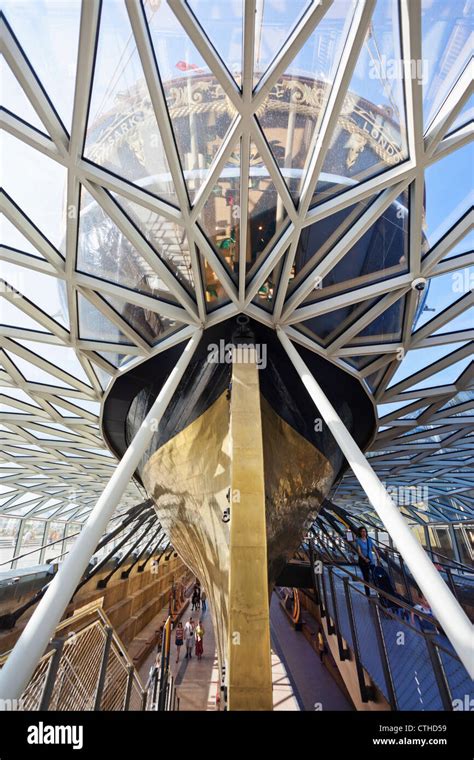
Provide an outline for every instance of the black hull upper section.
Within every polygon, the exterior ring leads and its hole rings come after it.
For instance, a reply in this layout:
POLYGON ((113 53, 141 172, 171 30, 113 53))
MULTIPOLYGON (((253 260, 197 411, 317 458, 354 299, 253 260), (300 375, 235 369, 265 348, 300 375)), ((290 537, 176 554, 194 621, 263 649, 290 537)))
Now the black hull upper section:
MULTIPOLYGON (((251 320, 246 328, 260 348, 263 360, 259 375, 261 393, 277 414, 321 452, 331 464, 338 480, 345 468, 345 461, 338 446, 326 425, 320 422, 318 412, 282 346, 275 331, 251 320)), ((251 343, 248 337, 235 337, 240 329, 236 319, 232 318, 205 331, 187 370, 179 385, 143 458, 136 474, 140 481, 143 468, 153 453, 205 412, 230 385, 231 365, 223 361, 210 361, 210 356, 215 354, 215 347, 234 342, 251 343)), ((120 458, 146 415, 183 350, 180 344, 141 364, 116 380, 106 399, 103 414, 103 433, 111 449, 120 458)), ((376 426, 373 404, 360 382, 331 363, 301 347, 296 348, 363 451, 372 439, 376 426)))

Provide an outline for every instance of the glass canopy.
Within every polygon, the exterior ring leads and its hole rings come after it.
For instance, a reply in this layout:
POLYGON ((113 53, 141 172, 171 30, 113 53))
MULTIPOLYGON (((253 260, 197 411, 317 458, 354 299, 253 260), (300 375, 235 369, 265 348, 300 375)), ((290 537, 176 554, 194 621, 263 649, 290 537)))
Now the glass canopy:
MULTIPOLYGON (((473 33, 471 0, 426 0, 411 4, 396 0, 312 2, 308 0, 165 0, 82 2, 75 0, 4 0, 1 22, 5 45, 2 59, 2 193, 0 325, 0 572, 26 549, 30 552, 16 567, 43 562, 50 555, 41 547, 57 541, 59 557, 66 553, 116 465, 100 434, 101 403, 113 378, 173 345, 183 344, 197 325, 243 313, 287 332, 289 337, 360 379, 378 408, 379 430, 367 455, 381 479, 395 489, 424 484, 429 496, 416 493, 405 514, 412 523, 473 522, 473 410, 472 99, 469 88, 473 33), (421 279, 427 283, 422 291, 413 286, 421 279)), ((355 478, 349 471, 330 498, 378 521, 355 478)), ((131 482, 119 513, 145 498, 140 485, 131 482)))

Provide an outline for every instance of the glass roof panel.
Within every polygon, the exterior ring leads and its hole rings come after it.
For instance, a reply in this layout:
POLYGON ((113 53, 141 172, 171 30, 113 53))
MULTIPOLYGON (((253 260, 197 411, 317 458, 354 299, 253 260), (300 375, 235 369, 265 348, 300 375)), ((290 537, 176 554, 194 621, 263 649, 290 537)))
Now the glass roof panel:
POLYGON ((84 150, 85 157, 104 168, 172 203, 177 203, 168 163, 133 35, 125 5, 114 0, 103 0, 94 78, 89 109, 88 127, 84 150))
POLYGON ((77 260, 77 270, 146 294, 165 298, 169 301, 176 300, 154 269, 136 250, 111 219, 83 187, 82 187, 77 260))
POLYGON ((78 292, 79 337, 84 340, 89 340, 102 342, 121 343, 128 345, 133 345, 131 340, 122 333, 119 327, 114 324, 86 298, 78 292))
MULTIPOLYGON (((5 261, 1 261, 0 272, 2 278, 10 285, 43 311, 46 315, 65 327, 69 329, 69 320, 65 290, 63 282, 54 277, 5 261)), ((35 321, 36 329, 42 329, 35 321)))
POLYGON ((69 132, 71 127, 75 82, 81 6, 80 0, 10 0, 3 0, 2 7, 31 65, 35 71, 55 109, 69 132))
POLYGON ((183 327, 183 323, 166 318, 155 311, 130 303, 119 297, 103 294, 104 301, 111 305, 114 310, 142 337, 151 345, 155 345, 166 337, 183 327))
POLYGON ((295 28, 310 4, 309 0, 257 0, 256 5, 254 70, 254 84, 255 86, 295 28))
POLYGON ((453 226, 474 203, 474 144, 470 143, 428 167, 425 173, 425 220, 424 231, 431 247, 453 226), (449 194, 445 191, 449 186, 449 194), (464 171, 459 170, 462 166, 464 171))
POLYGON ((189 6, 199 21, 211 43, 214 47, 225 64, 236 80, 240 83, 242 67, 243 10, 244 0, 227 0, 224 4, 219 0, 186 0, 189 6))
POLYGON ((449 4, 442 0, 422 0, 422 47, 424 84, 423 96, 424 119, 426 126, 431 122, 459 77, 471 57, 473 48, 472 7, 470 0, 450 0, 449 4))
POLYGON ((229 156, 219 178, 210 192, 197 221, 231 276, 238 271, 240 240, 240 144, 236 144, 229 156))
MULTIPOLYGON (((352 289, 357 286, 365 286, 383 278, 384 280, 409 271, 408 242, 408 195, 404 193, 387 209, 324 278, 317 289, 313 290, 305 299, 306 304, 352 289)), ((327 228, 326 219, 320 223, 322 229, 327 228)), ((341 213, 342 218, 351 209, 341 213)))
POLYGON ((395 0, 376 4, 368 34, 363 44, 340 114, 337 126, 333 136, 313 198, 313 203, 318 203, 335 194, 402 162, 408 158, 408 150, 403 83, 403 68, 401 50, 398 4, 395 0))
POLYGON ((67 173, 65 168, 45 155, 7 133, 2 132, 1 170, 4 188, 14 201, 58 251, 64 252, 64 245, 66 224, 65 207, 65 192, 67 173), (24 177, 28 177, 27 183, 24 177))
POLYGON ((0 57, 0 80, 2 84, 2 106, 32 126, 46 134, 47 130, 9 67, 2 54, 0 57))
MULTIPOLYGON (((388 387, 391 388, 412 375, 427 368, 434 363, 452 353, 465 344, 461 342, 447 345, 429 347, 408 351, 403 361, 401 362, 388 387)), ((434 382, 434 378, 438 375, 430 375, 425 383, 425 380, 413 387, 420 388, 450 382, 452 380, 445 380, 441 383, 434 382)), ((459 374, 459 370, 455 370, 453 380, 455 380, 459 374)), ((446 376, 452 377, 452 374, 448 372, 446 376)), ((462 362, 457 362, 455 366, 462 362)))
POLYGON ((190 199, 194 201, 197 192, 207 175, 213 159, 220 147, 235 114, 235 110, 228 98, 167 3, 155 4, 147 3, 145 8, 169 112, 190 199))
POLYGON ((164 262, 179 282, 187 289, 190 294, 194 294, 194 280, 188 239, 184 227, 118 194, 111 193, 119 205, 124 209, 128 216, 152 246, 158 255, 164 262))
POLYGON ((277 192, 268 168, 262 158, 255 144, 251 140, 250 145, 250 156, 248 206, 247 242, 246 257, 246 269, 250 269, 274 235, 282 226, 288 214, 277 192))
MULTIPOLYGON (((355 7, 354 0, 336 0, 330 7, 307 41, 274 86, 257 114, 263 131, 295 202, 298 201, 303 178, 317 140, 322 119, 355 7)), ((296 12, 295 3, 287 3, 293 7, 292 12, 296 12)), ((282 17, 279 9, 278 18, 282 17)))
MULTIPOLYGON (((463 270, 448 273, 431 279, 429 285, 425 306, 420 313, 418 319, 414 328, 419 329, 433 319, 440 315, 443 311, 456 302, 470 291, 474 268, 470 267, 463 270)), ((451 329, 449 321, 442 331, 451 331, 451 329)), ((462 316, 463 321, 466 319, 467 311, 462 316)), ((469 325, 466 321, 466 330, 469 325)))
POLYGON ((474 120, 474 95, 471 95, 461 110, 457 117, 454 121, 450 129, 448 134, 451 134, 474 120))
POLYGON ((44 259, 43 255, 37 250, 15 225, 14 225, 2 214, 0 217, 0 237, 2 244, 23 252, 34 257, 44 259))

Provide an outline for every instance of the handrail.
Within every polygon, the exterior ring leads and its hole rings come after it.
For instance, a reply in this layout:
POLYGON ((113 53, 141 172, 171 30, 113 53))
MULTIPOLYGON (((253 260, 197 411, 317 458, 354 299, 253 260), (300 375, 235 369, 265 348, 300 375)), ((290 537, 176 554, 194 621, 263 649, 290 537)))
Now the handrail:
MULTIPOLYGON (((358 576, 352 573, 343 566, 337 566, 337 568, 345 573, 354 581, 374 591, 378 595, 383 597, 400 607, 404 608, 411 613, 415 614, 419 617, 424 619, 431 624, 436 626, 439 630, 442 630, 440 624, 434 617, 417 610, 414 612, 414 607, 402 599, 380 589, 373 584, 362 579, 358 576)), ((319 550, 313 546, 315 552, 320 554, 319 550)))

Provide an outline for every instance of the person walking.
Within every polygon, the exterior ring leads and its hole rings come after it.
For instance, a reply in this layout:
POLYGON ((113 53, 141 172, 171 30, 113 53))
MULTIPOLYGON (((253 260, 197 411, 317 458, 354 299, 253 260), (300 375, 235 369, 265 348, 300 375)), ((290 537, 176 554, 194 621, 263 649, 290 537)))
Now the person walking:
MULTIPOLYGON (((358 563, 362 573, 363 578, 366 584, 371 582, 371 572, 376 563, 380 562, 373 540, 368 536, 366 528, 363 525, 358 532, 358 537, 356 543, 357 552, 359 556, 358 563)), ((365 594, 370 597, 370 588, 366 585, 364 585, 365 594)))
POLYGON ((325 651, 325 646, 324 639, 322 634, 321 629, 319 629, 317 635, 318 650, 320 658, 321 663, 323 662, 323 658, 325 651))
POLYGON ((182 623, 179 621, 176 626, 175 639, 176 650, 177 652, 176 663, 178 663, 180 658, 180 652, 183 645, 184 637, 184 631, 182 623))
POLYGON ((195 636, 194 633, 194 622, 191 616, 188 621, 184 627, 184 639, 186 647, 186 651, 185 658, 192 659, 192 649, 195 636))
POLYGON ((200 596, 201 604, 201 609, 204 613, 206 610, 206 593, 204 589, 201 592, 201 598, 200 596))
POLYGON ((196 640, 195 649, 196 655, 198 660, 201 660, 203 653, 203 638, 205 632, 201 620, 196 627, 195 632, 195 642, 196 640))

